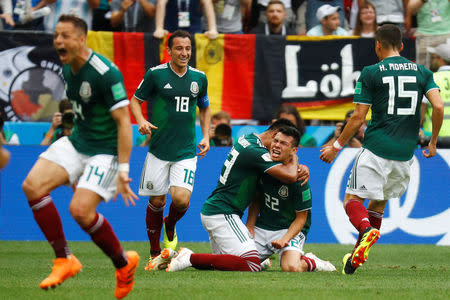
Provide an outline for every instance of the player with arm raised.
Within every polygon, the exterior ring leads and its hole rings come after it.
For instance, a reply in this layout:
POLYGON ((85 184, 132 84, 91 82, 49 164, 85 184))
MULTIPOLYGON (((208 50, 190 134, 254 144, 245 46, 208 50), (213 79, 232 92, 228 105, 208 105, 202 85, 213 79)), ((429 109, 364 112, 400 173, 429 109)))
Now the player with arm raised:
POLYGON ((53 248, 56 256, 51 274, 41 282, 40 287, 44 289, 53 288, 79 272, 83 266, 71 252, 67 244, 59 214, 49 194, 53 190, 62 185, 78 182, 69 207, 70 213, 83 230, 89 234, 92 240, 112 261, 116 269, 116 298, 123 298, 130 292, 134 284, 134 274, 140 257, 134 250, 125 253, 111 226, 104 216, 96 211, 98 205, 103 201, 107 201, 121 193, 126 205, 133 204, 137 197, 129 188, 129 161, 132 145, 132 131, 127 107, 129 103, 126 94, 121 73, 109 60, 89 49, 86 45, 87 25, 82 19, 69 15, 63 15, 59 18, 54 34, 54 46, 63 64, 63 74, 66 84, 66 94, 72 104, 75 117, 75 124, 72 135, 63 137, 51 145, 39 158, 28 174, 22 186, 35 219, 47 239, 53 248))
POLYGON ((342 148, 361 126, 370 107, 372 111, 372 117, 366 130, 361 150, 356 157, 347 185, 344 203, 345 210, 352 224, 359 231, 359 237, 352 253, 345 254, 343 261, 344 265, 343 274, 353 274, 358 267, 366 261, 370 248, 379 238, 382 218, 387 200, 401 197, 408 186, 413 154, 417 146, 420 121, 420 102, 424 94, 433 106, 432 120, 433 128, 428 152, 423 151, 423 155, 428 158, 435 156, 437 139, 443 119, 443 102, 431 71, 404 58, 399 54, 403 47, 401 32, 397 26, 387 24, 380 27, 375 34, 376 43, 375 50, 380 62, 364 68, 356 85, 354 99, 356 106, 355 111, 344 130, 333 146, 324 147, 319 158, 330 164, 342 148), (365 199, 370 199, 367 210, 363 205, 365 199))
POLYGON ((130 108, 139 126, 140 134, 151 134, 149 149, 142 172, 139 190, 139 196, 150 196, 147 209, 146 220, 147 231, 150 244, 150 257, 145 270, 157 270, 165 267, 166 259, 174 255, 177 244, 177 237, 175 229, 175 225, 185 214, 189 206, 190 198, 193 188, 197 161, 195 128, 196 108, 199 107, 199 116, 203 137, 197 146, 200 151, 197 155, 202 157, 209 151, 209 126, 211 116, 207 91, 207 79, 204 73, 187 65, 191 56, 191 37, 189 33, 178 29, 169 37, 167 50, 171 56, 170 62, 152 68, 146 73, 131 102, 130 108), (141 102, 151 100, 153 104, 152 123, 148 122, 142 113, 141 102), (170 191, 172 201, 168 216, 163 219, 163 212, 166 201, 166 194, 170 191), (164 222, 164 248, 174 250, 161 254, 160 237, 164 222))
MULTIPOLYGON (((289 184, 284 183, 269 175, 263 174, 257 190, 257 196, 250 206, 246 225, 250 233, 254 238, 261 262, 267 259, 276 252, 280 257, 281 269, 286 272, 336 271, 335 267, 328 261, 323 261, 311 253, 304 254, 303 247, 311 225, 311 215, 312 199, 309 183, 303 184, 299 181, 289 184)), ((271 144, 270 153, 272 160, 288 164, 297 152, 300 135, 296 128, 281 128, 271 144)))
POLYGON ((217 187, 208 198, 201 209, 201 219, 204 227, 208 233, 213 254, 195 254, 190 250, 186 248, 181 249, 177 257, 173 258, 166 271, 179 271, 191 266, 200 269, 211 269, 231 271, 260 271, 260 261, 255 244, 241 218, 255 193, 259 178, 266 173, 286 183, 292 183, 298 180, 307 180, 310 172, 306 166, 299 166, 297 155, 293 155, 292 159, 288 164, 284 165, 271 159, 268 149, 273 138, 281 128, 293 127, 292 123, 285 119, 279 119, 270 126, 268 130, 260 134, 248 134, 240 137, 229 153, 222 168, 217 187))

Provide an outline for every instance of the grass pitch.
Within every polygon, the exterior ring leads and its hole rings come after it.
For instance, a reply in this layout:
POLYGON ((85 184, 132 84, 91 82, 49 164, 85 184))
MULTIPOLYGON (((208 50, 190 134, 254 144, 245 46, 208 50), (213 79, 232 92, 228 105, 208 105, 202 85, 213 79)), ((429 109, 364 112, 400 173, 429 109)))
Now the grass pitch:
MULTIPOLYGON (((368 261, 352 276, 341 275, 343 255, 351 249, 351 245, 321 244, 305 244, 305 250, 314 252, 318 257, 329 260, 337 267, 338 272, 328 273, 284 273, 280 270, 278 257, 273 256, 273 269, 258 273, 207 271, 200 271, 190 268, 181 272, 169 273, 161 271, 157 272, 144 272, 144 266, 147 259, 148 245, 144 242, 128 242, 123 244, 125 249, 134 249, 140 254, 141 260, 136 276, 135 287, 126 299, 213 299, 381 299, 450 299, 450 247, 441 247, 429 245, 375 245, 370 254, 368 261)), ((50 272, 53 253, 47 242, 12 242, 0 241, 0 299, 113 299, 115 286, 114 269, 109 259, 91 242, 70 242, 69 246, 83 265, 83 271, 74 278, 69 279, 54 290, 44 291, 39 288, 39 284, 50 272)), ((189 247, 195 252, 210 252, 209 243, 181 243, 181 246, 189 247)))

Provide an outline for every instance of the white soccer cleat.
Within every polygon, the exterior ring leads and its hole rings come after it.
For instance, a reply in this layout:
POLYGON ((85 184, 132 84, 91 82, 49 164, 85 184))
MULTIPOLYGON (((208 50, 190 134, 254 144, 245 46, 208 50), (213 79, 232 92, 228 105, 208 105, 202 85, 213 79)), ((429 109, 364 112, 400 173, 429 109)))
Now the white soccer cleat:
POLYGON ((272 267, 271 261, 270 258, 265 259, 262 263, 261 261, 261 271, 267 270, 268 269, 272 267))
POLYGON ((329 272, 336 271, 336 269, 334 265, 331 262, 322 260, 320 259, 312 253, 306 253, 305 256, 315 261, 316 265, 316 267, 315 271, 325 271, 329 272))
POLYGON ((187 268, 192 266, 191 262, 190 261, 191 254, 193 254, 193 251, 187 248, 180 248, 177 256, 173 258, 169 264, 166 269, 167 272, 170 272, 181 271, 187 268))
POLYGON ((161 270, 165 269, 170 262, 172 258, 176 256, 177 252, 176 251, 169 248, 165 248, 161 253, 161 254, 155 257, 151 258, 150 259, 145 268, 145 271, 154 271, 161 270))

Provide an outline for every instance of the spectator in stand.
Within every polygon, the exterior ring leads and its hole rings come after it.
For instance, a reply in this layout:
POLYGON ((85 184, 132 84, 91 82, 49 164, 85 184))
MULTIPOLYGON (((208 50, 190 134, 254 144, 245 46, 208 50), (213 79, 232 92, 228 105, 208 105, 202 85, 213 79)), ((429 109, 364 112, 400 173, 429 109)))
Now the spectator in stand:
POLYGON ((97 31, 112 31, 111 20, 110 21, 111 16, 110 5, 108 0, 88 0, 89 6, 93 9, 92 24, 92 30, 97 31))
POLYGON ((208 25, 208 30, 203 33, 210 39, 216 39, 218 36, 215 14, 212 0, 192 0, 188 1, 174 0, 158 0, 156 9, 154 37, 161 39, 170 32, 173 32, 179 29, 185 30, 192 34, 198 33, 202 33, 201 18, 201 4, 203 5, 203 9, 208 25))
MULTIPOLYGON (((332 146, 334 142, 338 139, 345 127, 348 121, 353 114, 355 110, 349 110, 346 114, 344 122, 340 122, 336 123, 336 128, 332 135, 329 136, 327 140, 323 145, 322 147, 328 146, 332 146)), ((364 122, 359 129, 355 134, 349 141, 347 145, 351 148, 358 148, 362 147, 362 143, 364 136, 364 132, 366 127, 366 123, 364 122)))
POLYGON ((14 132, 8 129, 7 125, 5 129, 5 122, 0 111, 0 145, 19 145, 20 143, 18 135, 14 132))
POLYGON ((322 23, 319 25, 317 25, 309 30, 306 34, 308 36, 325 36, 332 35, 343 36, 347 36, 348 32, 340 26, 340 19, 339 12, 342 9, 338 6, 334 7, 328 4, 324 4, 317 10, 316 17, 322 23))
MULTIPOLYGON (((379 26, 386 24, 392 24, 397 25, 408 37, 411 26, 411 15, 408 8, 408 0, 371 0, 372 4, 375 6, 377 14, 377 22, 379 26)), ((367 1, 362 0, 358 0, 360 6, 367 1)))
MULTIPOLYGON (((4 22, 11 27, 14 27, 15 23, 12 16, 12 1, 10 0, 0 0, 0 11, 1 11, 0 15, 0 19, 4 19, 3 20, 4 22)), ((3 22, 0 20, 0 30, 3 30, 3 22)))
POLYGON ((72 105, 68 99, 62 99, 59 104, 59 112, 55 112, 52 118, 52 122, 51 126, 49 130, 45 135, 42 141, 41 140, 41 145, 49 145, 57 140, 62 137, 71 135, 74 124, 73 118, 74 116, 72 108, 72 105))
MULTIPOLYGON (((296 16, 291 6, 292 2, 291 0, 279 0, 283 5, 286 14, 284 18, 284 25, 288 28, 295 31, 296 21, 296 16)), ((258 23, 266 24, 268 15, 267 13, 267 9, 271 0, 257 0, 258 13, 259 15, 258 19, 258 23)))
MULTIPOLYGON (((249 14, 251 9, 251 0, 214 0, 213 4, 216 20, 216 24, 218 32, 220 33, 243 34, 243 25, 242 21, 243 17, 249 14)), ((203 31, 207 31, 208 25, 207 19, 204 15, 202 18, 202 27, 203 31)))
MULTIPOLYGON (((49 2, 49 0, 31 0, 30 2, 21 0, 12 0, 13 8, 13 14, 14 26, 13 24, 15 30, 44 30, 44 17, 32 18, 31 13, 46 6, 49 2)), ((9 30, 13 29, 9 24, 4 28, 9 30)))
POLYGON ((220 111, 212 115, 209 133, 210 139, 210 146, 232 146, 233 142, 231 126, 231 118, 228 112, 224 111, 220 111))
POLYGON ((50 14, 44 17, 44 23, 45 31, 48 32, 53 33, 55 29, 58 22, 59 17, 63 14, 68 14, 76 16, 83 19, 88 25, 88 30, 90 30, 92 25, 92 18, 93 12, 90 1, 80 0, 42 0, 51 10, 50 14))
POLYGON ((314 137, 306 133, 306 126, 304 121, 301 117, 296 107, 289 105, 282 105, 278 111, 273 122, 277 120, 282 118, 287 119, 292 122, 300 133, 300 139, 299 146, 304 147, 317 147, 317 142, 314 137))
POLYGON ((156 0, 112 0, 111 5, 111 24, 114 30, 118 30, 128 32, 154 32, 155 28, 155 21, 154 21, 156 6, 156 0))
MULTIPOLYGON (((444 102, 444 118, 441 129, 439 133, 439 137, 450 137, 450 43, 439 44, 437 47, 429 47, 427 52, 431 53, 431 64, 430 69, 434 72, 434 79, 440 90, 440 95, 444 102)), ((424 97, 422 103, 421 109, 424 134, 427 136, 431 136, 432 132, 432 106, 426 97, 424 97)))
POLYGON ((312 28, 316 26, 321 24, 321 20, 317 18, 317 12, 319 8, 326 4, 334 7, 338 6, 340 9, 338 10, 340 23, 345 26, 346 19, 345 21, 344 5, 343 0, 308 0, 306 4, 306 10, 305 14, 306 20, 306 30, 308 31, 312 28))
POLYGON ((358 11, 355 28, 352 31, 352 35, 359 36, 365 38, 373 38, 378 27, 376 20, 376 10, 373 4, 369 2, 365 2, 359 9, 358 11))
POLYGON ((285 25, 286 13, 284 5, 282 1, 278 0, 271 0, 268 4, 265 11, 267 23, 260 23, 250 31, 254 34, 277 35, 294 35, 296 34, 295 30, 285 25))
POLYGON ((414 0, 410 0, 408 6, 411 15, 417 15, 417 20, 418 26, 415 34, 416 38, 416 62, 428 66, 430 65, 429 57, 427 54, 427 47, 434 47, 447 41, 450 37, 450 1, 414 0))

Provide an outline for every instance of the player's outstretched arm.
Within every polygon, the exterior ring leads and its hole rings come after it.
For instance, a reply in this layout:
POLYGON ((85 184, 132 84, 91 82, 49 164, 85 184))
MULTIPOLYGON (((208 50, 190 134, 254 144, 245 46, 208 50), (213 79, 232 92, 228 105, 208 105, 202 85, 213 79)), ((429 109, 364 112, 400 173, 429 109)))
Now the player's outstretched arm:
POLYGON ((209 136, 209 128, 211 121, 211 114, 209 106, 204 108, 199 108, 199 116, 202 133, 203 137, 199 144, 196 146, 198 147, 200 151, 197 155, 201 157, 204 157, 209 150, 210 149, 209 136))
POLYGON ((431 89, 426 95, 433 108, 432 113, 432 135, 428 147, 428 152, 425 150, 422 151, 423 155, 428 158, 432 157, 436 155, 436 146, 439 133, 440 129, 442 125, 444 112, 444 104, 438 89, 431 89))
POLYGON ((139 132, 143 135, 147 134, 151 135, 151 130, 153 129, 157 129, 157 127, 147 121, 143 114, 142 110, 141 105, 143 101, 140 100, 133 96, 130 102, 130 109, 133 116, 138 124, 138 128, 139 132))
POLYGON ((365 120, 368 111, 371 105, 357 103, 353 114, 347 123, 342 132, 338 138, 332 146, 326 146, 321 149, 320 159, 327 163, 332 163, 336 157, 338 153, 348 142, 355 134, 359 129, 365 120))
POLYGON ((119 170, 116 193, 113 200, 115 200, 118 194, 121 194, 126 206, 129 206, 130 202, 134 207, 135 203, 134 200, 137 200, 138 198, 131 189, 129 185, 132 179, 128 177, 129 171, 129 160, 131 152, 132 146, 132 133, 131 124, 127 106, 113 110, 111 114, 113 118, 116 123, 118 131, 118 152, 119 170))
POLYGON ((285 247, 288 246, 289 241, 299 234, 303 227, 307 219, 308 214, 308 210, 304 210, 306 211, 296 212, 296 217, 289 227, 287 232, 285 234, 281 239, 272 241, 271 245, 275 248, 280 249, 285 247))

